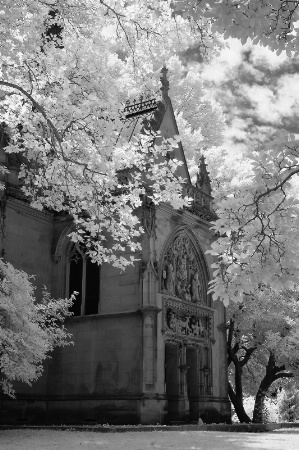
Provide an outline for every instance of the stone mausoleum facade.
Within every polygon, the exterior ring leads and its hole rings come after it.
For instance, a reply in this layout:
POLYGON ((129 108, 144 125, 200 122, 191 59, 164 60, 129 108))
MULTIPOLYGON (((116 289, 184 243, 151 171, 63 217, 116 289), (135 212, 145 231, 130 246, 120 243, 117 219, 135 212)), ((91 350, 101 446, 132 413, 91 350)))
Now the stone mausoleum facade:
MULTIPOLYGON (((211 256, 205 254, 213 238, 209 224, 215 217, 212 207, 210 183, 205 163, 202 159, 196 185, 191 184, 182 146, 178 146, 173 156, 184 163, 177 170, 186 181, 184 189, 193 199, 192 207, 182 210, 175 210, 165 203, 156 208, 146 197, 138 213, 145 231, 138 263, 122 272, 105 263, 100 267, 90 262, 80 247, 71 242, 68 236, 73 229, 71 216, 47 211, 42 212, 32 209, 19 190, 17 174, 20 161, 17 156, 5 154, 2 148, 0 163, 7 165, 11 171, 5 180, 6 191, 1 200, 1 247, 2 257, 27 273, 36 275, 37 296, 44 284, 55 298, 68 296, 75 290, 81 292, 73 307, 74 315, 66 323, 75 345, 57 349, 46 363, 43 376, 31 387, 19 384, 15 401, 2 396, 0 403, 1 423, 82 423, 149 424, 194 421, 200 417, 207 422, 230 421, 230 405, 227 392, 226 340, 225 310, 221 302, 214 302, 207 292, 211 273, 211 256)), ((160 131, 163 137, 171 137, 178 133, 171 102, 168 96, 168 84, 166 78, 162 77, 162 100, 148 99, 126 105, 126 120, 122 133, 129 139, 145 125, 160 131)))

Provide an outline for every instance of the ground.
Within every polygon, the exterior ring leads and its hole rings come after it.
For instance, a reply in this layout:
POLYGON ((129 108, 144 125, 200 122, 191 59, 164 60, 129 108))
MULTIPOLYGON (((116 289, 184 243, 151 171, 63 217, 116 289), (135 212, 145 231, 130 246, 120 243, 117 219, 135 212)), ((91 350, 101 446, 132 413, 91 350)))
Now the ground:
POLYGON ((188 431, 183 432, 175 431, 130 432, 122 433, 104 433, 92 432, 44 430, 26 430, 0 430, 0 450, 78 450, 144 450, 148 449, 193 450, 284 450, 299 450, 299 430, 288 429, 264 433, 236 433, 220 432, 188 431))

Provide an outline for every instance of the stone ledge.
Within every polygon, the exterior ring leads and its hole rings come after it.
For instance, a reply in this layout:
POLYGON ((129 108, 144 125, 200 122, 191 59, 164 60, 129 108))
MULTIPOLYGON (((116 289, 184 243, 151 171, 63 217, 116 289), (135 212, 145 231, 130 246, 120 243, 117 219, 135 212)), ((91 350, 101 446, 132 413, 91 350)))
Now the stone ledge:
POLYGON ((278 423, 260 424, 250 423, 248 424, 242 423, 238 424, 217 424, 199 425, 198 428, 199 431, 212 431, 235 432, 263 432, 270 431, 282 428, 286 428, 299 427, 299 423, 278 423))
POLYGON ((104 425, 54 425, 45 426, 10 425, 0 425, 0 430, 21 429, 30 429, 34 430, 43 429, 59 430, 78 431, 89 431, 105 433, 128 432, 160 431, 205 431, 238 432, 265 432, 285 428, 299 428, 299 423, 271 423, 269 424, 221 424, 197 425, 193 424, 179 425, 126 425, 122 426, 104 425))

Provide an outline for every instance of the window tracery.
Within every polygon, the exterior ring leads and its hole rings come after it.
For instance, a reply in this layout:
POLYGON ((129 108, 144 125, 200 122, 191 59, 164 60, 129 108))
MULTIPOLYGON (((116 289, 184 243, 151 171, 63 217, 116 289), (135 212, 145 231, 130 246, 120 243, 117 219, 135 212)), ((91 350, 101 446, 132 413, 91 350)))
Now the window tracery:
POLYGON ((82 248, 77 244, 73 244, 68 255, 67 270, 67 296, 70 296, 74 291, 78 293, 71 309, 75 316, 98 314, 98 308, 100 296, 100 267, 91 261, 82 248))

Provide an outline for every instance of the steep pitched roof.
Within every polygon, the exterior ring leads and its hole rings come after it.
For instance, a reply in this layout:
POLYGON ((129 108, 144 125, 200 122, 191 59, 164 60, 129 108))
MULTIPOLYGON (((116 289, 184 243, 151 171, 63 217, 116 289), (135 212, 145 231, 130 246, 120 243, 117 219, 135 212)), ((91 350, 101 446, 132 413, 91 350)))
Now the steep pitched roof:
MULTIPOLYGON (((141 96, 138 101, 134 100, 133 102, 127 101, 124 111, 124 125, 120 135, 129 141, 136 135, 145 129, 149 129, 160 132, 162 138, 171 138, 180 134, 177 125, 171 100, 168 95, 169 85, 167 78, 167 69, 164 67, 161 72, 161 86, 162 98, 150 98, 141 96)), ((178 175, 185 179, 187 183, 191 182, 184 151, 180 142, 178 146, 174 151, 173 158, 184 163, 178 167, 178 175)))
MULTIPOLYGON (((168 94, 169 88, 169 82, 167 78, 167 70, 164 66, 161 72, 161 95, 160 99, 141 96, 138 100, 133 102, 127 101, 124 111, 124 125, 120 135, 129 141, 136 135, 146 129, 150 129, 161 133, 161 138, 171 138, 180 134, 178 129, 171 100, 168 94)), ((177 170, 178 175, 185 179, 184 192, 192 200, 190 207, 185 209, 192 213, 207 221, 211 221, 217 218, 213 210, 210 179, 206 166, 204 156, 201 157, 197 179, 195 185, 192 184, 182 144, 180 142, 173 153, 173 158, 183 163, 177 170)))

